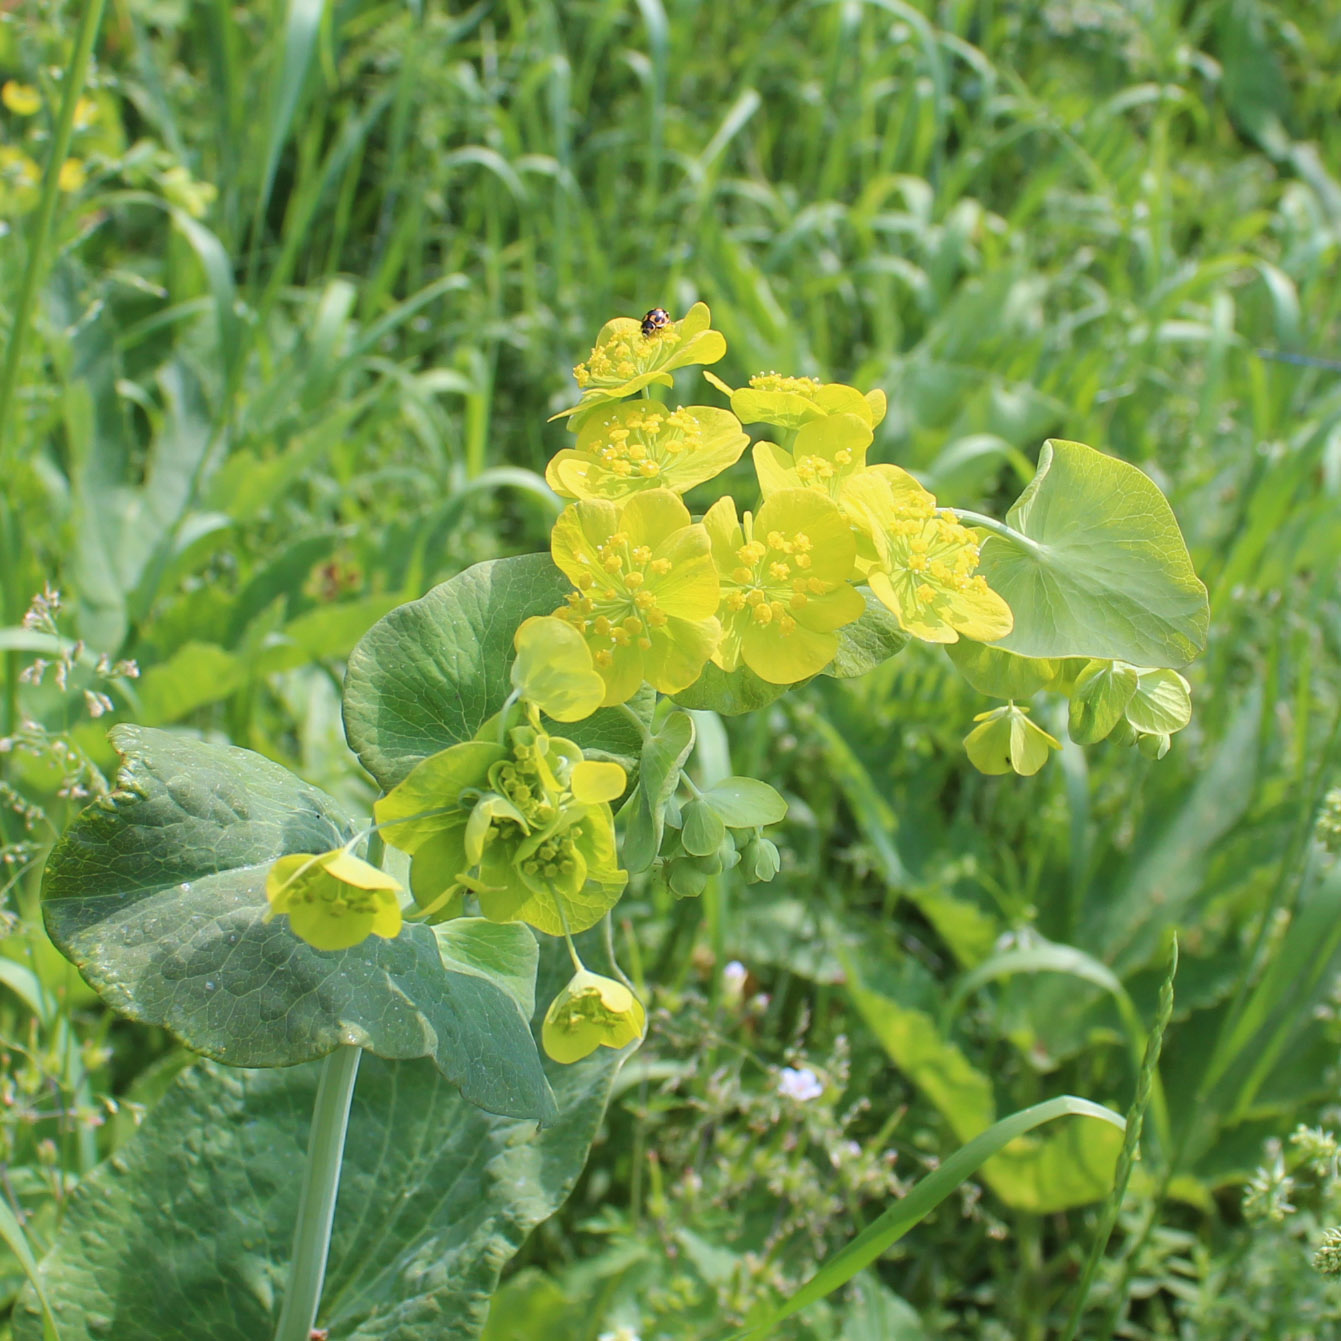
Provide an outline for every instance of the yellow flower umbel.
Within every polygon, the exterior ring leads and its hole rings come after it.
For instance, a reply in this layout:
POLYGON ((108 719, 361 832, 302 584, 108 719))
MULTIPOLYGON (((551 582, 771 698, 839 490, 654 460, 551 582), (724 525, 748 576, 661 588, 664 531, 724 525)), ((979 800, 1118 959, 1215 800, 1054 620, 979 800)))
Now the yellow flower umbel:
POLYGON ((716 387, 731 398, 732 410, 745 423, 765 422, 787 429, 793 429, 819 418, 842 414, 854 415, 871 430, 885 418, 887 403, 885 393, 879 389, 865 394, 846 384, 825 384, 812 377, 785 377, 772 372, 751 377, 747 387, 734 389, 710 372, 703 375, 716 387))
POLYGON ((581 500, 563 511, 552 532, 551 545, 554 562, 578 588, 555 613, 578 629, 591 649, 595 669, 605 682, 604 707, 628 701, 645 680, 662 693, 675 694, 695 681, 720 640, 721 628, 715 616, 721 590, 711 556, 708 534, 702 524, 693 524, 685 504, 669 490, 657 489, 637 495, 621 508, 604 500, 581 500))
POLYGON ((847 483, 867 470, 866 453, 872 441, 871 429, 854 415, 838 414, 806 422, 797 431, 790 451, 770 442, 755 443, 753 457, 762 494, 766 499, 780 490, 801 488, 817 490, 836 500, 840 498, 847 483))
POLYGON ((479 735, 422 760, 374 808, 375 818, 388 843, 411 854, 410 888, 424 915, 437 921, 458 914, 467 891, 478 897, 481 914, 494 921, 524 921, 551 936, 587 929, 617 903, 628 877, 618 867, 611 801, 622 795, 628 779, 619 764, 586 760, 574 741, 549 735, 528 722, 511 728, 500 743, 497 718, 484 722, 479 735))
POLYGON ((894 614, 905 631, 932 643, 953 643, 961 636, 988 643, 1008 635, 1014 624, 1009 606, 976 571, 980 551, 973 533, 948 512, 936 509, 933 496, 895 466, 873 467, 847 483, 843 491, 844 505, 871 548, 857 561, 872 591, 894 614))
POLYGON ((574 375, 582 394, 578 405, 551 417, 555 419, 586 413, 592 409, 631 396, 653 382, 672 386, 671 371, 688 365, 716 363, 724 354, 727 346, 721 333, 710 329, 710 311, 702 302, 695 304, 681 321, 673 321, 645 336, 640 319, 616 317, 604 325, 587 360, 574 368, 574 375))
POLYGON ((853 572, 856 548, 851 528, 836 504, 814 491, 793 488, 771 496, 755 517, 747 512, 741 525, 731 497, 721 498, 703 518, 723 585, 719 615, 724 635, 713 660, 728 672, 743 662, 761 678, 773 684, 791 684, 817 673, 832 660, 838 645, 837 629, 859 618, 866 606, 861 596, 847 583, 853 572))
POLYGON ((579 431, 575 448, 558 451, 547 467, 546 480, 556 493, 569 498, 600 498, 618 502, 646 489, 667 488, 679 495, 722 472, 738 460, 749 440, 735 416, 729 411, 703 406, 681 407, 671 412, 655 402, 637 401, 612 407, 608 414, 592 415, 579 431))
POLYGON ((291 854, 277 860, 267 876, 266 891, 270 906, 264 920, 287 913, 293 932, 316 949, 332 951, 345 949, 360 943, 371 934, 390 939, 400 934, 402 915, 397 895, 402 887, 394 878, 342 848, 319 854, 291 854))
POLYGON ((598 1046, 620 1049, 642 1038, 646 1021, 644 1008, 632 991, 622 983, 581 968, 549 1006, 542 1027, 542 1040, 545 1051, 553 1060, 566 1064, 574 1063, 594 1052, 598 1046))

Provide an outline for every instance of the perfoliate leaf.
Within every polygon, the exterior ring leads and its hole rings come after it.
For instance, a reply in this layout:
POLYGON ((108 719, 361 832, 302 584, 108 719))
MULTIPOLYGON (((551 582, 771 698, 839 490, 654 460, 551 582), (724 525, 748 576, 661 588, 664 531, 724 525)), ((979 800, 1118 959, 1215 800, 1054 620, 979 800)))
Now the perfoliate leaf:
POLYGON ((1137 468, 1078 443, 1050 439, 1040 453, 1037 474, 1006 517, 1022 541, 990 535, 982 545, 980 572, 1012 609, 1015 628, 995 645, 1006 650, 1038 658, 1085 656, 1146 666, 1182 666, 1204 649, 1209 613, 1206 591, 1193 570, 1187 548, 1169 504, 1155 484, 1137 468))
POLYGON ((695 798, 683 806, 682 817, 681 842, 686 852, 694 856, 708 856, 716 852, 725 837, 725 824, 708 801, 695 798))
POLYGON ((703 792, 703 798, 713 809, 727 826, 733 828, 752 828, 780 822, 787 814, 787 804, 783 797, 770 785, 752 777, 734 776, 720 781, 703 792))
POLYGON ((649 739, 643 747, 638 785, 619 814, 625 830, 620 852, 625 869, 632 873, 648 869, 657 855, 664 828, 665 809, 679 781, 680 772, 693 747, 694 737, 693 721, 687 713, 675 711, 669 715, 658 733, 649 739))
POLYGON ((1126 720, 1138 731, 1149 734, 1168 735, 1184 728, 1191 719, 1192 708, 1188 681, 1176 671, 1167 669, 1142 669, 1137 671, 1138 680, 1135 691, 1125 708, 1126 720))
POLYGON ((866 673, 903 650, 913 638, 899 623, 897 618, 874 594, 869 588, 863 585, 855 588, 865 601, 866 611, 856 620, 837 630, 838 649, 832 661, 821 673, 836 678, 853 678, 866 673))
POLYGON ((958 642, 946 645, 946 652, 955 668, 974 689, 988 697, 1000 699, 1027 699, 1050 684, 1056 677, 1060 668, 1059 660, 1030 658, 1002 650, 998 644, 989 645, 962 638, 958 642))
POLYGON ((349 840, 351 828, 333 800, 257 754, 148 729, 120 726, 111 735, 125 759, 112 795, 84 811, 53 850, 43 880, 43 908, 49 935, 111 1007, 135 1019, 165 1027, 189 1048, 236 1066, 287 1066, 323 1056, 341 1043, 354 1043, 390 1059, 429 1056, 469 1100, 493 1111, 544 1119, 554 1112, 534 1043, 521 1012, 505 992, 486 978, 445 969, 431 928, 407 924, 393 940, 373 937, 345 950, 319 951, 296 936, 283 915, 267 921, 266 877, 276 861, 293 853, 331 853, 349 840))
POLYGON ((704 666, 697 680, 687 688, 671 696, 677 704, 688 709, 713 711, 726 716, 742 715, 768 705, 786 693, 790 686, 768 683, 743 664, 731 671, 725 671, 709 660, 704 666))
MULTIPOLYGON (((530 616, 552 614, 572 588, 547 555, 539 554, 500 559, 477 564, 413 602, 398 607, 373 626, 350 654, 344 697, 345 726, 350 745, 384 790, 391 790, 420 760, 473 737, 481 725, 501 708, 512 687, 513 635, 530 616)), ((585 748, 602 750, 632 762, 641 746, 638 731, 619 709, 604 709, 565 732, 585 748)), ((645 716, 650 710, 649 695, 640 694, 628 705, 645 716)))
POLYGON ((1071 739, 1080 745, 1090 745, 1106 739, 1120 720, 1137 687, 1138 677, 1135 668, 1125 663, 1091 660, 1077 679, 1070 699, 1068 729, 1071 739))

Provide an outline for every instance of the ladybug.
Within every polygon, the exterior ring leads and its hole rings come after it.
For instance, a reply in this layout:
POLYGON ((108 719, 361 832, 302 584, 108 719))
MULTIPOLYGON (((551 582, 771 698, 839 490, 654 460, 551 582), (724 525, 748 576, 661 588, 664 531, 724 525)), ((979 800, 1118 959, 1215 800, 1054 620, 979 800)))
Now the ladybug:
POLYGON ((641 330, 644 337, 651 337, 659 330, 667 326, 671 320, 668 312, 663 307, 657 307, 648 311, 641 321, 641 330))

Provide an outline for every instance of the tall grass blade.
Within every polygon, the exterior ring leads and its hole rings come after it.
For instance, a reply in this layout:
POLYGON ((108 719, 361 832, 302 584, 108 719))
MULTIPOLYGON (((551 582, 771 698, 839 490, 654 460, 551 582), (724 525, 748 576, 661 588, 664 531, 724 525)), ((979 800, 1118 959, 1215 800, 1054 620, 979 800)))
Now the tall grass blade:
MULTIPOLYGON (((1113 1190, 1101 1214, 1099 1231, 1096 1235, 1079 1284, 1069 1321, 1061 1341, 1074 1341, 1088 1295, 1110 1237, 1123 1201, 1141 1135, 1145 1112, 1154 1088, 1165 1031, 1171 1018, 1174 998, 1173 986, 1178 964, 1178 942, 1175 934, 1171 942, 1168 967, 1159 995, 1156 1020, 1149 1036, 1132 1106, 1128 1113, 1124 1143, 1119 1158, 1113 1190)), ((1110 1317, 1108 1325, 1092 1334, 1097 1337, 1111 1335, 1115 1317, 1110 1317)))
POLYGON ((1125 1119, 1111 1110, 1079 1097, 1063 1095, 1020 1111, 996 1122, 945 1160, 937 1170, 918 1183, 908 1195, 877 1218, 784 1303, 740 1331, 731 1334, 727 1341, 740 1341, 765 1335, 782 1321, 843 1286, 885 1252, 979 1169, 987 1160, 1017 1138, 1057 1118, 1074 1115, 1098 1119, 1122 1130, 1125 1119))

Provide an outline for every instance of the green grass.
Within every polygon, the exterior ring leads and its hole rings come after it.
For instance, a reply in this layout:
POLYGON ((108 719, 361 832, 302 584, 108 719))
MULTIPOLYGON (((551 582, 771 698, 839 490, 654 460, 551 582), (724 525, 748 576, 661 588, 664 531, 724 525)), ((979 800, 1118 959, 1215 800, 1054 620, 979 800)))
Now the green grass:
MULTIPOLYGON (((889 1060, 856 1009, 839 957, 857 951, 870 989, 929 1018, 990 1083, 1003 1114, 1069 1091, 1126 1111, 1137 1083, 1130 1018, 1153 1019, 1170 928, 1183 955, 1160 1071, 1169 1127, 1154 1119, 1093 1301, 1134 1336, 1195 1336, 1206 1284, 1254 1242, 1236 1204, 1266 1140, 1322 1118, 1335 1093, 1338 874, 1311 842, 1311 815, 1338 771, 1341 380, 1331 368, 1266 359, 1261 350, 1337 358, 1341 343, 1337 102, 1341 20, 1327 3, 924 4, 478 3, 446 16, 435 5, 288 3, 108 6, 90 79, 100 120, 73 135, 90 182, 56 206, 31 314, 21 280, 46 226, 4 186, 0 213, 25 245, 0 252, 13 399, 2 389, 6 733, 32 718, 31 750, 3 753, 4 783, 41 815, 0 812, 17 929, 0 951, 63 995, 60 1019, 36 1020, 33 1053, 110 1029, 111 1061, 79 1070, 82 1085, 125 1096, 161 1045, 101 1017, 45 951, 34 899, 42 850, 82 801, 61 795, 68 742, 104 770, 112 761, 82 691, 106 686, 120 717, 216 734, 279 758, 356 805, 372 795, 338 736, 341 660, 374 617, 482 557, 542 548, 554 505, 536 476, 565 435, 545 417, 572 401, 571 370, 608 316, 706 299, 729 342, 727 382, 770 368, 884 387, 891 403, 871 457, 907 465, 954 503, 996 511, 1017 495, 1044 436, 1076 438, 1141 465, 1168 491, 1212 597, 1211 648, 1192 670, 1195 722, 1159 765, 1114 748, 1064 755, 1033 780, 980 778, 959 745, 979 704, 938 654, 914 647, 859 683, 832 683, 727 728, 732 768, 775 780, 795 801, 782 876, 763 893, 723 883, 699 903, 667 905, 637 889, 618 910, 660 1004, 702 1011, 731 1094, 662 1016, 576 1193, 496 1312, 497 1341, 536 1299, 572 1313, 572 1338, 653 1325, 729 1325, 810 1276, 876 1213, 862 1186, 774 1242, 778 1184, 831 1169, 822 1149, 776 1150, 753 1166, 736 1139, 769 1091, 767 1065, 852 1045, 846 1102, 870 1104, 843 1130, 872 1162, 894 1149, 898 1171, 956 1147, 953 1119, 889 1060), (19 624, 44 581, 63 591, 62 634, 91 648, 64 688, 17 681, 40 645, 19 624), (984 975, 1001 937, 1026 948, 1039 937, 1109 971, 1119 991, 1058 971, 984 975), (770 1000, 754 1014, 723 999, 722 957, 742 959, 770 1000), (139 661, 140 679, 104 681, 92 664, 98 653, 139 661), (706 1209, 686 1192, 692 1172, 720 1202, 706 1209), (198 212, 183 180, 216 188, 198 212)), ((981 1204, 945 1207, 854 1288, 777 1335, 892 1336, 902 1295, 927 1337, 1042 1337, 1062 1326, 1100 1210, 1014 1211, 988 1189, 981 1204)), ((45 109, 29 122, 5 112, 0 137, 41 159, 59 130, 57 93, 80 7, 40 3, 9 12, 0 28, 0 74, 41 86, 45 109)), ((70 1123, 47 1115, 29 1126, 0 1118, 9 1202, 39 1254, 82 1167, 70 1123), (59 1137, 58 1179, 38 1147, 59 1137)), ((34 1013, 0 986, 0 1034, 19 1038, 34 1013)), ((1316 1323, 1262 1318, 1263 1335, 1303 1338, 1316 1323)), ((74 1070, 51 1060, 53 1089, 74 1109, 74 1070)), ((1316 1281, 1301 1315, 1336 1304, 1316 1281)), ((685 376, 678 396, 712 394, 685 376)))

